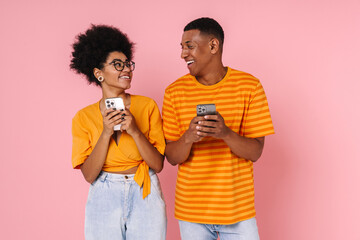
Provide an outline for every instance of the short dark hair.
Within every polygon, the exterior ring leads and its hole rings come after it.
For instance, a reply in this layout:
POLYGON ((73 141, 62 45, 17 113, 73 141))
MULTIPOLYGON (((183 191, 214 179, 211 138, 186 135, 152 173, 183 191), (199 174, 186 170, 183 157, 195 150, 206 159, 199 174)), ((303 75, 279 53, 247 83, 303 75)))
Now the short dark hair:
POLYGON ((102 69, 107 58, 110 53, 116 51, 122 52, 131 61, 133 57, 133 48, 134 44, 128 39, 127 35, 123 33, 115 27, 103 25, 92 25, 85 33, 77 35, 75 43, 71 46, 73 47, 72 57, 70 65, 70 68, 81 74, 85 75, 89 84, 94 83, 99 86, 101 86, 100 82, 95 77, 93 73, 93 69, 96 68, 102 69))
POLYGON ((184 32, 190 30, 195 30, 195 29, 200 31, 200 33, 204 33, 213 36, 219 40, 221 49, 223 45, 224 41, 224 32, 222 28, 219 23, 215 20, 211 18, 206 17, 202 17, 194 20, 186 25, 184 29, 184 32))

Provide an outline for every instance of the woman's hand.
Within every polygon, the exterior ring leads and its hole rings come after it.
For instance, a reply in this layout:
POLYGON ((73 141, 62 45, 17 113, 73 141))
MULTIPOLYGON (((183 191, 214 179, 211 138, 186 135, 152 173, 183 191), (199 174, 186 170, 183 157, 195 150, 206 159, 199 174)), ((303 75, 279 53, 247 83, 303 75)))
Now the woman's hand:
POLYGON ((137 134, 141 133, 136 123, 135 119, 129 110, 126 109, 126 110, 120 112, 121 115, 120 116, 122 121, 121 122, 121 131, 125 131, 130 135, 131 135, 133 138, 135 134, 137 134))
POLYGON ((109 136, 113 135, 114 131, 114 126, 119 124, 123 121, 121 115, 121 110, 107 109, 102 113, 103 115, 103 133, 109 136))
POLYGON ((97 178, 102 169, 105 162, 108 151, 110 140, 114 132, 114 126, 121 123, 121 115, 119 110, 110 109, 106 109, 102 114, 103 118, 103 130, 94 148, 89 156, 85 162, 81 166, 81 170, 86 180, 91 183, 97 178))
POLYGON ((163 165, 164 157, 149 141, 140 130, 137 125, 134 117, 129 110, 125 109, 127 110, 121 111, 121 117, 123 120, 121 123, 121 131, 125 131, 133 138, 140 154, 147 165, 157 173, 163 169, 163 165))

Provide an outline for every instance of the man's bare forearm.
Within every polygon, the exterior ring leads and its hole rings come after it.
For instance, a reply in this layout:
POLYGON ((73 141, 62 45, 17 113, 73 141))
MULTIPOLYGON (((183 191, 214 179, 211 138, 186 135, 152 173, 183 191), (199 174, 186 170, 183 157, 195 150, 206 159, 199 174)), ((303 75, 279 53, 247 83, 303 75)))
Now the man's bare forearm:
POLYGON ((234 154, 241 158, 246 158, 244 159, 250 160, 254 162, 257 161, 260 157, 262 153, 265 139, 265 137, 253 138, 249 138, 241 136, 238 134, 232 131, 230 131, 223 139, 225 142, 229 147, 234 154))

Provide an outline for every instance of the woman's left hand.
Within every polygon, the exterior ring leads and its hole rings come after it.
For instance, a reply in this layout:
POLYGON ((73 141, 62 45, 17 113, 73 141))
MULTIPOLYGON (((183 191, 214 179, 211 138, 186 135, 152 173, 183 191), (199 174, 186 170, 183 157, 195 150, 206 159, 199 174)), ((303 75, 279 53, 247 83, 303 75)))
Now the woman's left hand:
POLYGON ((133 136, 134 134, 138 134, 140 131, 137 126, 135 119, 131 113, 128 109, 125 110, 120 112, 121 117, 122 115, 123 120, 121 123, 121 131, 126 131, 129 135, 133 136))

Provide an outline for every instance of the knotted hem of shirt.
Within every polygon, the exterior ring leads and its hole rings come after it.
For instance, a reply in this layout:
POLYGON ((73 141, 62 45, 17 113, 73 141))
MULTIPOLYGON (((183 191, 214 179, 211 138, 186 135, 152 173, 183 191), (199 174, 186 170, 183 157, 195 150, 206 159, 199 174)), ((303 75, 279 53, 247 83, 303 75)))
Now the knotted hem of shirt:
POLYGON ((150 194, 151 190, 151 182, 149 172, 149 167, 144 160, 139 165, 134 177, 134 181, 141 187, 143 187, 143 199, 144 199, 150 194))

